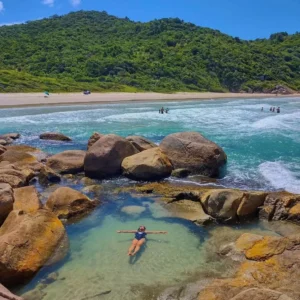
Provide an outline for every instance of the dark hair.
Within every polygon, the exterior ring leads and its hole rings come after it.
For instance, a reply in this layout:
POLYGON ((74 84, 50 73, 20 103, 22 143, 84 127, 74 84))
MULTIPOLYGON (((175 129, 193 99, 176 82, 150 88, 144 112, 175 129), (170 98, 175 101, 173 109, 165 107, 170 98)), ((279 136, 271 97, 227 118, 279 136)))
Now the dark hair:
POLYGON ((142 225, 140 227, 139 225, 138 231, 142 231, 142 230, 141 229, 141 228, 145 229, 143 231, 145 231, 146 231, 146 227, 142 225))

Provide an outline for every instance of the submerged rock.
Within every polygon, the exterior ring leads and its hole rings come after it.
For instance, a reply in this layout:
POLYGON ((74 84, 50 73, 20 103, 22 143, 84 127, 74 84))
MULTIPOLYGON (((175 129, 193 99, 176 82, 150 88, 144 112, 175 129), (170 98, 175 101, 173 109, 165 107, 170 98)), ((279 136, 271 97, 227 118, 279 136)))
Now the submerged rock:
POLYGON ((159 180, 170 176, 173 168, 171 163, 167 156, 162 152, 160 148, 156 147, 156 148, 149 149, 131 156, 127 157, 123 160, 122 165, 123 175, 132 179, 137 180, 159 180))
POLYGON ((0 299, 3 300, 24 300, 24 299, 13 294, 0 283, 0 299))
POLYGON ((45 207, 50 210, 58 217, 64 219, 69 219, 69 218, 86 214, 96 207, 97 203, 96 201, 93 201, 83 194, 75 190, 68 187, 60 187, 51 194, 46 203, 45 207))
POLYGON ((157 147, 157 145, 151 141, 141 136, 127 136, 126 139, 131 142, 134 147, 139 151, 144 151, 153 148, 157 147))
POLYGON ((0 183, 0 227, 9 214, 13 209, 14 198, 13 195, 13 190, 11 186, 9 184, 5 183, 0 183))
POLYGON ((41 208, 42 208, 42 204, 40 200, 39 199, 38 194, 36 190, 33 186, 30 186, 26 187, 18 188, 14 189, 14 200, 13 209, 16 210, 20 210, 28 213, 35 212, 41 208))
POLYGON ((72 139, 65 135, 60 133, 54 132, 48 132, 46 133, 40 134, 39 138, 42 139, 47 140, 64 141, 72 141, 72 139))
POLYGON ((57 154, 52 156, 47 159, 47 161, 46 165, 53 170, 58 173, 63 174, 75 174, 83 171, 84 167, 84 160, 86 153, 85 151, 79 150, 69 150, 57 154))
POLYGON ((100 138, 104 136, 103 134, 96 132, 95 133, 94 132, 90 138, 89 137, 88 144, 87 149, 88 149, 97 142, 100 138))
POLYGON ((51 257, 62 240, 67 236, 63 225, 59 219, 50 211, 41 209, 33 213, 26 213, 22 211, 12 211, 7 218, 4 223, 0 228, 0 274, 1 282, 8 285, 14 285, 23 282, 34 275, 40 268, 44 266, 51 257))
POLYGON ((87 151, 84 162, 84 169, 86 176, 93 178, 101 179, 110 177, 120 175, 122 171, 121 168, 122 161, 127 157, 138 153, 138 151, 130 142, 123 138, 113 134, 109 134, 102 137, 87 151))
POLYGON ((130 206, 126 206, 121 209, 122 212, 127 214, 130 215, 138 215, 145 211, 146 209, 146 208, 142 206, 137 206, 134 205, 130 206))
POLYGON ((227 158, 225 153, 221 147, 205 138, 200 134, 196 132, 183 132, 169 135, 163 139, 159 147, 164 151, 171 161, 175 169, 184 168, 190 170, 194 174, 199 174, 212 177, 219 175, 219 168, 226 163, 227 158))

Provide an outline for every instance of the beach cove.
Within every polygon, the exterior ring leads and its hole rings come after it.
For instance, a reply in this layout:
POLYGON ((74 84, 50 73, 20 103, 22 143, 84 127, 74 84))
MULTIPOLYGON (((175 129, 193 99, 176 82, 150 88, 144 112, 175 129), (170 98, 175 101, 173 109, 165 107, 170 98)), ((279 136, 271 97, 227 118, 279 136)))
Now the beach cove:
MULTIPOLYGON (((199 226, 187 220, 177 217, 165 208, 155 194, 149 196, 115 191, 121 188, 135 186, 137 182, 123 177, 85 182, 80 174, 78 178, 64 177, 61 183, 44 187, 37 182, 33 184, 41 194, 43 204, 51 192, 60 186, 67 186, 83 192, 87 185, 101 185, 101 191, 86 191, 85 194, 101 201, 101 205, 79 222, 68 224, 66 228, 70 243, 70 250, 64 260, 55 265, 44 268, 26 285, 14 291, 20 295, 27 295, 28 299, 87 299, 95 297, 101 299, 156 299, 168 287, 204 280, 233 276, 238 264, 226 259, 220 259, 218 252, 223 242, 232 243, 244 232, 267 236, 280 237, 288 235, 283 228, 287 228, 290 233, 299 233, 298 226, 292 227, 274 225, 265 221, 250 221, 242 224, 199 226), (141 224, 146 225, 149 230, 167 230, 169 235, 150 238, 140 255, 134 258, 128 258, 126 252, 131 240, 131 235, 116 235, 116 229, 135 229, 141 224), (143 208, 138 212, 127 209, 131 206, 143 208)), ((181 179, 170 177, 165 180, 168 184, 192 185, 199 187, 235 188, 245 190, 268 191, 277 192, 283 190, 300 195, 300 142, 299 138, 300 118, 300 97, 272 98, 265 95, 263 99, 252 98, 248 99, 189 100, 179 101, 170 97, 168 102, 158 99, 154 102, 147 96, 142 102, 124 103, 82 104, 78 95, 78 105, 66 105, 58 95, 56 101, 50 102, 51 96, 43 106, 4 108, 0 110, 0 135, 9 132, 17 132, 22 135, 15 143, 37 147, 50 154, 54 154, 67 150, 86 150, 88 138, 95 132, 106 134, 112 133, 125 137, 131 135, 143 136, 157 144, 161 142, 165 136, 176 132, 193 131, 199 132, 222 147, 228 156, 227 165, 216 179, 207 180, 196 175, 181 179), (72 138, 70 142, 39 140, 39 134, 49 131, 60 132, 72 138), (159 114, 157 110, 163 106, 170 109, 168 114, 159 114), (281 107, 281 114, 269 112, 269 107, 281 107)), ((18 98, 13 101, 11 105, 37 105, 35 101, 18 98)), ((124 97, 124 102, 135 99, 124 97)), ((6 97, 5 105, 10 104, 6 97)), ((100 101, 95 96, 94 101, 100 101)))

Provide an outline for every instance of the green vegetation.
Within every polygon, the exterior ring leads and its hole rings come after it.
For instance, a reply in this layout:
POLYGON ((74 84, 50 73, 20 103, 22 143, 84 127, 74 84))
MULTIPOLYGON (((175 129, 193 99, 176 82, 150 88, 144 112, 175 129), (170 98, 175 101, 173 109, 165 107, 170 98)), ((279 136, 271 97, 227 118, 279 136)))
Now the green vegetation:
POLYGON ((295 90, 300 90, 300 34, 289 35, 283 32, 271 35, 269 39, 247 41, 225 35, 218 31, 196 26, 178 19, 163 19, 145 23, 135 22, 110 16, 105 12, 81 11, 63 16, 54 16, 50 18, 19 25, 0 27, 0 92, 25 91, 40 91, 46 89, 52 91, 80 91, 88 88, 94 91, 159 91, 163 92, 182 91, 212 91, 219 92, 234 91, 270 91, 279 83, 295 90))

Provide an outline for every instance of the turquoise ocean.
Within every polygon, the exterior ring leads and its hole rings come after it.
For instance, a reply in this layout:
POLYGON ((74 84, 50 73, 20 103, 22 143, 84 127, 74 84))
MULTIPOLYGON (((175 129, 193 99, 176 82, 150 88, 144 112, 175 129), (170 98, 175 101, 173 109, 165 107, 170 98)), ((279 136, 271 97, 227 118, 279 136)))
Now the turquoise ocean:
MULTIPOLYGON (((136 102, 112 104, 94 104, 70 106, 48 106, 0 109, 0 133, 19 132, 22 138, 17 142, 38 147, 49 153, 55 153, 69 149, 80 149, 85 150, 89 136, 95 131, 105 134, 112 133, 123 136, 134 135, 142 135, 158 144, 167 134, 184 131, 196 131, 222 146, 228 156, 228 162, 220 177, 212 182, 201 181, 197 176, 183 180, 199 185, 214 184, 219 186, 263 190, 285 190, 300 194, 300 98, 268 98, 264 99, 229 99, 219 100, 172 102, 136 102), (39 134, 48 131, 58 131, 70 136, 74 141, 67 143, 39 140, 39 134), (158 111, 161 106, 170 108, 169 114, 159 114, 158 111), (268 111, 273 106, 282 108, 280 114, 268 111)), ((157 293, 166 287, 211 276, 217 277, 228 275, 235 266, 212 254, 224 239, 232 240, 244 231, 258 232, 264 234, 281 234, 269 224, 259 222, 241 225, 203 228, 181 219, 173 217, 156 199, 147 197, 139 197, 125 193, 113 194, 112 190, 116 187, 133 183, 123 177, 99 182, 104 188, 101 195, 88 195, 100 199, 103 203, 90 215, 78 223, 66 225, 70 241, 70 249, 66 258, 58 264, 41 270, 32 280, 16 291, 20 294, 34 292, 41 299, 63 299, 67 300, 100 299, 156 299, 157 293), (142 223, 150 230, 168 230, 168 234, 164 236, 151 236, 139 255, 133 259, 127 256, 127 249, 132 239, 132 235, 119 235, 114 232, 119 229, 135 229, 142 223), (141 214, 126 214, 121 208, 131 205, 143 206, 144 210, 141 214), (49 280, 49 275, 55 274, 55 280, 49 280)), ((62 184, 81 190, 82 185, 64 181, 62 184)), ((39 192, 44 192, 38 185, 39 192)), ((170 177, 169 181, 177 180, 170 177)))

